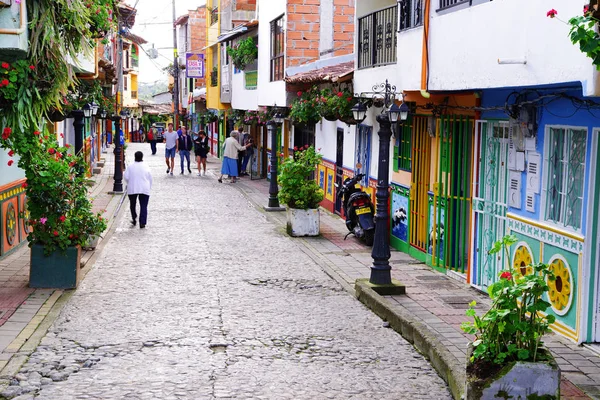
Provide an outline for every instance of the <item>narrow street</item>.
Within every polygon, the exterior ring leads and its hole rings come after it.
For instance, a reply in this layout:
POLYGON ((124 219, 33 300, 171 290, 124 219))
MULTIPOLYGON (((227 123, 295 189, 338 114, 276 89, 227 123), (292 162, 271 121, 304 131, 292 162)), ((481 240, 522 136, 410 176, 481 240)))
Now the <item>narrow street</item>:
POLYGON ((178 156, 175 177, 165 174, 164 145, 159 145, 157 156, 151 156, 147 144, 129 144, 126 155, 132 160, 134 151, 142 149, 153 172, 154 183, 149 205, 148 225, 144 230, 131 226, 127 199, 115 231, 96 263, 20 373, 21 387, 40 387, 36 399, 205 399, 228 398, 267 399, 451 399, 446 385, 424 358, 408 343, 322 271, 300 248, 301 244, 272 223, 230 183, 217 183, 215 159, 209 159, 210 175, 198 178, 194 169, 191 174, 179 175, 178 156))

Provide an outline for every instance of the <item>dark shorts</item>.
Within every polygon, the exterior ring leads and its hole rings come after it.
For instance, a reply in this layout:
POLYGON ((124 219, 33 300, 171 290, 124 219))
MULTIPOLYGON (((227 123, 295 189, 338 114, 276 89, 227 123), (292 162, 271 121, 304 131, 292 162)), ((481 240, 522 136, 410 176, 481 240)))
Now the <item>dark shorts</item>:
POLYGON ((196 157, 205 158, 207 158, 207 152, 203 151, 197 152, 199 151, 196 151, 194 152, 196 157))

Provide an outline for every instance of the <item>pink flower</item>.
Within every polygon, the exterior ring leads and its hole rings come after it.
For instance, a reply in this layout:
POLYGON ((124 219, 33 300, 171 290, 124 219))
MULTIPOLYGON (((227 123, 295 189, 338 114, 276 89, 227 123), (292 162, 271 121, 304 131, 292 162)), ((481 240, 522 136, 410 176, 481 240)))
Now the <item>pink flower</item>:
POLYGON ((296 146, 295 145, 293 149, 295 150, 293 151, 298 151, 298 147, 296 146))
POLYGON ((506 271, 504 272, 500 275, 501 280, 502 279, 512 280, 512 274, 510 272, 506 271))
POLYGON ((43 225, 45 225, 46 221, 47 223, 47 219, 46 217, 42 217, 41 219, 40 217, 40 223, 43 225))
POLYGON ((559 13, 554 9, 552 9, 547 12, 547 17, 553 18, 559 13))
POLYGON ((583 14, 586 15, 589 11, 589 5, 585 5, 583 8, 583 14))
POLYGON ((61 132, 59 136, 62 138, 64 138, 64 134, 62 133, 61 132))

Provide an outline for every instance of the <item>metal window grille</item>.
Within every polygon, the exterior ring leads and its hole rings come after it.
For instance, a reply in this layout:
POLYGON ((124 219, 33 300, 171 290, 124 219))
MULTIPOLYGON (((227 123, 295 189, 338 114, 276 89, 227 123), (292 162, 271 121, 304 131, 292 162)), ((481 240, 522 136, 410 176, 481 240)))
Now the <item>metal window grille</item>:
POLYGON ((397 147, 397 165, 399 170, 409 171, 410 172, 412 168, 412 131, 414 123, 427 125, 427 118, 419 117, 412 118, 412 117, 403 123, 398 134, 396 143, 397 147))
POLYGON ((359 39, 358 48, 358 69, 363 68, 396 63, 397 41, 396 28, 397 30, 398 6, 392 6, 359 18, 358 23, 358 35, 359 39))
POLYGON ((423 0, 401 0, 398 2, 399 10, 399 30, 403 30, 411 28, 422 25, 423 21, 423 0))
POLYGON ((285 48, 284 41, 284 35, 283 16, 282 16, 270 22, 271 34, 271 46, 270 53, 271 57, 270 64, 270 81, 276 81, 284 79, 284 52, 285 48))
POLYGON ((546 220, 565 227, 570 227, 577 231, 581 229, 585 172, 586 141, 587 131, 583 129, 550 128, 546 155, 547 173, 547 184, 545 188, 546 199, 545 216, 546 220))
POLYGON ((357 132, 356 163, 356 174, 363 173, 365 176, 361 182, 361 186, 368 187, 369 179, 371 144, 372 127, 365 125, 359 125, 357 132))
POLYGON ((469 3, 472 1, 470 0, 440 0, 439 3, 439 7, 438 11, 441 10, 453 7, 454 6, 459 5, 465 3, 469 3))
POLYGON ((212 25, 218 22, 218 7, 214 7, 211 11, 210 9, 210 24, 212 25))
POLYGON ((210 72, 210 79, 211 85, 212 87, 216 87, 218 84, 218 71, 213 70, 213 71, 210 72))

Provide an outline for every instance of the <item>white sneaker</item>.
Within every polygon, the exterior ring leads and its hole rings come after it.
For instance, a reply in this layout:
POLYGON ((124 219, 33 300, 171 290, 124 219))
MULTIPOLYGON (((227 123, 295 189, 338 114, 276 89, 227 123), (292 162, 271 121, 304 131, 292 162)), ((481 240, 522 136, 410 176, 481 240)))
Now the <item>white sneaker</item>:
POLYGON ((202 176, 206 176, 206 171, 202 171, 202 176))
POLYGON ((200 172, 199 173, 198 171, 197 176, 202 176, 200 172))

